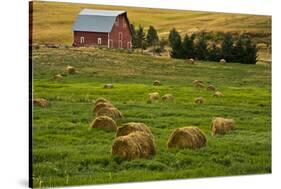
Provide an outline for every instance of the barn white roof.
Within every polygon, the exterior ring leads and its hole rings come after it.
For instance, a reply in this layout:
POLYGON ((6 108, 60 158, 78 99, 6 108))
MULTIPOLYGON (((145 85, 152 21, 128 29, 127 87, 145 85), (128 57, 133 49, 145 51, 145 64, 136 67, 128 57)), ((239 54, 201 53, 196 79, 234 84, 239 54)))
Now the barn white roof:
POLYGON ((121 14, 126 13, 125 11, 114 11, 104 10, 88 9, 84 9, 80 11, 80 12, 76 19, 76 20, 73 26, 73 31, 80 31, 99 32, 106 32, 106 33, 111 31, 114 23, 115 23, 116 17, 121 14))

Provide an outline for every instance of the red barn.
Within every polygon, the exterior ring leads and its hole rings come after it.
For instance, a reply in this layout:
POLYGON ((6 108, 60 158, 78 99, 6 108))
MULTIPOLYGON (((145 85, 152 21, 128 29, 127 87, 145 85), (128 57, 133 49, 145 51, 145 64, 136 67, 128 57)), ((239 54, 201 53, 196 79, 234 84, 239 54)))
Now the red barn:
POLYGON ((83 9, 79 14, 73 26, 73 30, 74 38, 73 46, 92 46, 112 48, 123 48, 128 49, 132 48, 132 32, 126 11, 113 11, 103 10, 87 9, 83 9))

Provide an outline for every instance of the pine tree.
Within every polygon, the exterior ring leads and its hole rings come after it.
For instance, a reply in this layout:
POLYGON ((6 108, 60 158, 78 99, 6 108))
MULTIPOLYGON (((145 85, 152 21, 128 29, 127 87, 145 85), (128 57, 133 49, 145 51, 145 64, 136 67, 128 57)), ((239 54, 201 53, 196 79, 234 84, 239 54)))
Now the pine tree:
POLYGON ((207 42, 205 38, 205 34, 203 33, 202 32, 199 36, 198 41, 195 46, 195 50, 196 52, 195 51, 196 55, 195 53, 197 59, 200 60, 206 60, 208 55, 207 42))
POLYGON ((134 48, 138 48, 137 39, 137 32, 134 25, 132 24, 131 24, 132 38, 132 47, 134 48))
POLYGON ((211 61, 216 61, 216 62, 220 60, 221 58, 221 49, 217 47, 215 43, 212 43, 210 48, 208 50, 208 57, 207 59, 211 61))
POLYGON ((256 44, 255 44, 250 40, 252 39, 247 38, 245 41, 245 56, 243 58, 242 63, 247 64, 256 64, 258 55, 257 54, 258 50, 256 46, 256 44))
POLYGON ((233 48, 233 61, 235 62, 242 63, 243 61, 243 57, 247 56, 246 55, 245 48, 244 39, 240 36, 239 36, 233 48))
POLYGON ((183 54, 183 58, 187 59, 188 58, 195 58, 194 51, 195 51, 194 48, 194 41, 195 35, 193 35, 190 37, 187 35, 186 34, 183 40, 182 46, 183 46, 182 52, 183 54))
POLYGON ((142 49, 142 53, 143 53, 143 49, 145 49, 145 44, 146 46, 145 41, 145 33, 143 27, 140 25, 136 33, 136 37, 137 43, 136 41, 137 47, 142 49))
POLYGON ((233 44, 234 44, 232 36, 230 33, 227 33, 224 38, 222 44, 222 58, 223 58, 228 62, 232 62, 234 60, 233 53, 233 44))
POLYGON ((173 28, 170 32, 169 36, 168 40, 169 38, 169 43, 172 49, 170 53, 170 56, 173 58, 180 58, 184 57, 182 55, 182 43, 180 34, 177 32, 175 28, 173 28))
POLYGON ((154 46, 154 48, 156 44, 159 40, 159 36, 158 38, 157 30, 152 26, 149 26, 149 28, 147 32, 146 39, 148 47, 149 46, 154 46))

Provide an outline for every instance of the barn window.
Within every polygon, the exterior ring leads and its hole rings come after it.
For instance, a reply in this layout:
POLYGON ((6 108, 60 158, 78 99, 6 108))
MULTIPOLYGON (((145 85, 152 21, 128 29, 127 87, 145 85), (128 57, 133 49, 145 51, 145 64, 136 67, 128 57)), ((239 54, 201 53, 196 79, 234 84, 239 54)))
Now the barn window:
POLYGON ((119 17, 117 16, 115 21, 115 25, 118 26, 119 24, 119 17))
POLYGON ((118 42, 118 48, 122 48, 122 41, 120 39, 118 42))
POLYGON ((123 40, 122 39, 123 35, 122 37, 122 32, 119 32, 119 40, 123 40))
POLYGON ((84 43, 85 40, 84 37, 80 37, 80 42, 81 44, 84 43))
POLYGON ((98 38, 98 45, 101 45, 102 43, 102 39, 100 38, 98 38))

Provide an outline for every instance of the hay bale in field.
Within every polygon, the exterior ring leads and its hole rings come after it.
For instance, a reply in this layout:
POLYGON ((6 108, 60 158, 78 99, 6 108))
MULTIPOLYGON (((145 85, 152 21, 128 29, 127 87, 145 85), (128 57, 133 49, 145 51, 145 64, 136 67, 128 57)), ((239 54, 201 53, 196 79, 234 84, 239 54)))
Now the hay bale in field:
POLYGON ((216 91, 216 87, 212 85, 209 85, 207 88, 208 91, 216 91))
POLYGON ((175 99, 174 98, 172 94, 164 94, 166 95, 162 96, 162 101, 165 102, 171 102, 175 99))
POLYGON ((200 80, 194 80, 193 83, 194 85, 199 83, 203 84, 204 82, 200 80))
POLYGON ((66 68, 67 73, 72 74, 76 73, 76 69, 72 66, 69 66, 69 64, 66 68))
POLYGON ((195 98, 194 102, 198 104, 203 104, 205 101, 206 100, 202 97, 199 97, 195 98))
POLYGON ((190 58, 192 59, 188 59, 187 58, 186 63, 190 64, 194 64, 194 59, 190 58))
POLYGON ((212 135, 220 134, 224 134, 231 130, 235 128, 235 121, 232 119, 228 119, 220 117, 217 117, 213 118, 211 127, 212 135))
POLYGON ((103 88, 108 89, 109 89, 113 88, 113 84, 105 84, 103 87, 103 88))
POLYGON ((104 98, 98 98, 97 100, 96 98, 95 105, 97 105, 97 104, 102 102, 107 103, 112 103, 110 101, 104 98))
POLYGON ((123 136, 127 135, 133 132, 140 131, 148 133, 152 135, 152 133, 149 127, 147 126, 143 123, 129 122, 130 123, 123 124, 120 128, 119 126, 116 133, 116 137, 123 136))
POLYGON ((213 96, 218 97, 223 97, 224 96, 223 93, 222 93, 218 91, 216 91, 213 96))
POLYGON ((148 157, 156 154, 154 139, 151 135, 145 132, 137 131, 124 136, 116 137, 113 143, 111 152, 113 156, 116 156, 126 160, 129 160, 141 158, 148 158, 148 157))
POLYGON ((199 88, 205 88, 205 85, 202 83, 197 83, 193 85, 196 87, 199 88))
POLYGON ((101 109, 105 107, 114 108, 114 106, 109 102, 100 102, 96 104, 93 109, 93 112, 96 113, 101 109))
POLYGON ((96 118, 91 124, 91 128, 99 128, 112 131, 116 131, 117 129, 117 125, 115 121, 111 118, 107 116, 100 116, 96 118))
POLYGON ((60 74, 58 74, 54 76, 53 79, 56 80, 62 80, 63 78, 64 77, 60 74))
POLYGON ((117 119, 122 117, 122 113, 116 108, 112 107, 105 107, 101 108, 98 112, 97 110, 96 116, 98 117, 99 116, 107 116, 112 118, 113 119, 117 119))
POLYGON ((159 80, 155 80, 153 83, 154 86, 158 86, 162 84, 161 83, 159 80))
POLYGON ((49 103, 46 99, 42 98, 35 98, 37 99, 33 99, 33 105, 43 107, 45 107, 49 105, 49 103))
POLYGON ((168 148, 188 148, 193 149, 200 148, 206 145, 207 140, 204 134, 199 128, 191 126, 188 127, 178 128, 173 131, 168 140, 167 144, 168 148))
POLYGON ((149 93, 148 95, 148 99, 151 99, 152 101, 160 99, 160 94, 157 92, 152 92, 154 93, 149 93))
POLYGON ((227 62, 226 61, 225 59, 220 59, 220 62, 219 63, 223 65, 227 62))

